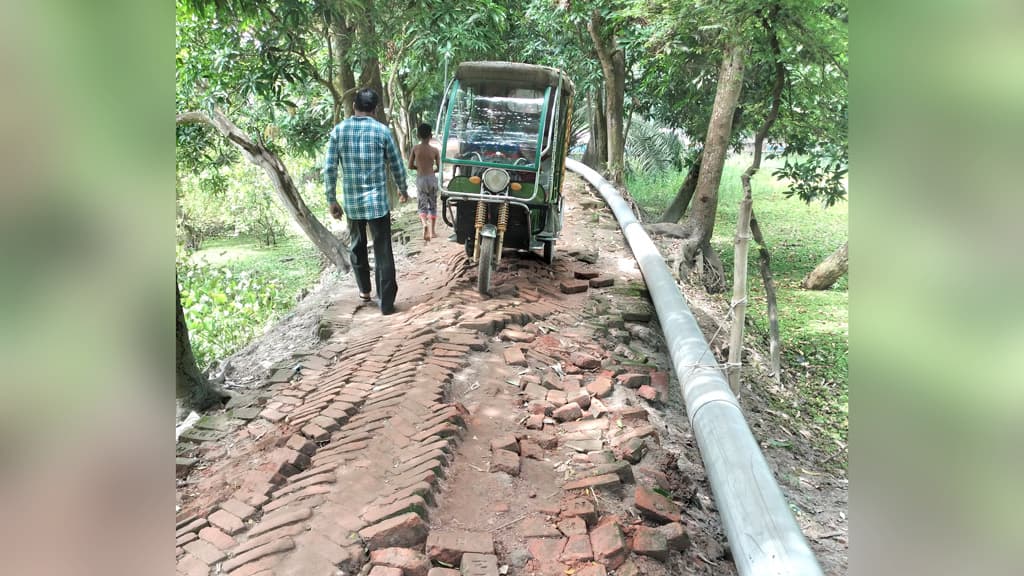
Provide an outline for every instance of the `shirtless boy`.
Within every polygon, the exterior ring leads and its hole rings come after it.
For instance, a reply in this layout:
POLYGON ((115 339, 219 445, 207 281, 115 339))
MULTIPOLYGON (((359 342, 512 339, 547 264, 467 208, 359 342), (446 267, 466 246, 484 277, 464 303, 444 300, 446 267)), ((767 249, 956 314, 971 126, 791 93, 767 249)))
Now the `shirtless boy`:
POLYGON ((430 145, 433 129, 426 123, 419 125, 417 132, 420 142, 411 149, 409 168, 415 169, 417 174, 416 183, 418 191, 418 211, 423 227, 423 237, 426 242, 436 235, 436 207, 438 187, 438 182, 436 174, 440 166, 440 154, 438 150, 430 145))

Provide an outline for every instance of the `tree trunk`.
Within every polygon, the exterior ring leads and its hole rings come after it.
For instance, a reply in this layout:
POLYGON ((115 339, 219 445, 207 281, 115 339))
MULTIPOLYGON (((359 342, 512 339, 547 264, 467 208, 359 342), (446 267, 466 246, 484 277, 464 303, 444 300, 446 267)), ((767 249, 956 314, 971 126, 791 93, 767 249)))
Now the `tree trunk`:
POLYGON ((608 169, 610 180, 619 185, 624 181, 624 103, 625 59, 624 52, 618 45, 613 31, 608 42, 602 38, 603 18, 598 11, 594 10, 588 23, 588 29, 601 64, 605 90, 606 110, 608 169))
POLYGON ((848 242, 843 242, 845 243, 817 266, 803 279, 801 286, 806 289, 815 290, 824 290, 832 287, 848 270, 848 242))
POLYGON ((332 21, 332 56, 335 73, 334 78, 337 93, 341 95, 341 103, 335 101, 333 124, 337 123, 353 114, 354 95, 356 90, 355 77, 348 59, 352 44, 352 32, 342 15, 337 15, 332 21))
POLYGON ((601 89, 596 89, 590 103, 590 137, 584 157, 583 163, 599 172, 603 171, 607 164, 607 140, 606 136, 607 130, 606 119, 601 89))
POLYGON ((774 379, 779 380, 781 375, 781 345, 779 327, 777 301, 777 293, 771 268, 771 257, 755 214, 752 211, 751 230, 754 240, 759 244, 759 267, 766 294, 766 303, 769 325, 770 366, 771 374, 774 379))
POLYGON ((289 213, 326 258, 342 272, 348 272, 350 268, 348 251, 344 244, 322 225, 307 207, 283 163, 278 156, 261 144, 254 142, 227 118, 217 111, 213 112, 212 117, 200 112, 191 111, 177 115, 177 124, 183 124, 201 122, 212 126, 237 147, 250 162, 264 169, 274 185, 279 198, 289 213))
MULTIPOLYGON (((746 197, 752 197, 751 179, 760 168, 764 141, 778 116, 786 71, 782 62, 780 45, 770 21, 767 17, 763 22, 769 38, 770 47, 774 57, 774 80, 769 111, 755 136, 753 162, 740 178, 746 197)), ((768 248, 758 222, 751 206, 751 217, 750 228, 754 238, 759 246, 759 268, 765 289, 769 328, 770 356, 771 376, 777 380, 780 378, 781 364, 780 351, 781 345, 779 329, 776 290, 770 265, 771 261, 768 248)), ((777 17, 778 5, 772 5, 771 18, 777 17)))
POLYGON ((700 172, 703 153, 698 155, 695 164, 690 168, 675 197, 672 202, 661 217, 659 222, 673 223, 678 222, 684 216, 693 196, 696 186, 698 176, 700 172))
POLYGON ((718 202, 718 191, 732 129, 733 116, 741 92, 743 79, 743 46, 735 43, 726 47, 719 73, 715 99, 702 154, 702 161, 691 209, 683 226, 690 231, 690 237, 681 241, 678 261, 680 278, 687 279, 694 266, 698 251, 703 253, 705 261, 711 265, 710 280, 703 283, 709 292, 724 291, 724 282, 718 282, 718 278, 724 279, 724 269, 714 266, 717 254, 709 258, 714 251, 709 242, 713 232, 718 202))
POLYGON ((176 281, 176 398, 181 399, 186 409, 201 412, 220 404, 230 396, 212 385, 209 381, 200 371, 196 363, 193 353, 181 303, 180 290, 176 281))

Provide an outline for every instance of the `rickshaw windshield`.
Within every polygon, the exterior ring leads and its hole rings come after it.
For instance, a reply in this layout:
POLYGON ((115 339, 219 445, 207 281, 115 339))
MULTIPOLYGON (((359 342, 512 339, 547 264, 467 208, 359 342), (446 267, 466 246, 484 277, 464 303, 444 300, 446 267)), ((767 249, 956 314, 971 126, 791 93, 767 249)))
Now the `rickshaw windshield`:
POLYGON ((449 144, 446 148, 446 160, 453 161, 465 160, 504 165, 520 169, 535 169, 538 142, 545 110, 545 89, 514 87, 488 87, 484 88, 460 85, 452 101, 450 121, 448 134, 449 144))

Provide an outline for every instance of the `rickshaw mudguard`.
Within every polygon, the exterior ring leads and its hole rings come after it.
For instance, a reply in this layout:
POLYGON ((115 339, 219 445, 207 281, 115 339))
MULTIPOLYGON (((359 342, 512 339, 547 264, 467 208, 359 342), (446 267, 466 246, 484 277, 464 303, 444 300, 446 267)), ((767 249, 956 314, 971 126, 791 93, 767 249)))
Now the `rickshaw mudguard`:
POLYGON ((497 238, 497 227, 492 224, 486 224, 481 228, 480 235, 481 237, 492 238, 497 238))

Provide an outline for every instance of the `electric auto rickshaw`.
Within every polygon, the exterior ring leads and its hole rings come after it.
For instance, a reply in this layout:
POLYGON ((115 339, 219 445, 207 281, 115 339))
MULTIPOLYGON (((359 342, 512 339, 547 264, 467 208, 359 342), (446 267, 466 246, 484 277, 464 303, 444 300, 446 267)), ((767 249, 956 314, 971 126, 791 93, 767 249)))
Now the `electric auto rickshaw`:
POLYGON ((490 289, 491 274, 500 261, 504 249, 527 251, 542 250, 544 262, 553 263, 556 242, 562 227, 562 189, 565 159, 569 147, 574 88, 570 79, 562 71, 552 68, 511 62, 466 62, 458 67, 447 91, 437 119, 438 133, 442 135, 440 202, 443 221, 456 231, 449 239, 464 245, 467 256, 478 266, 477 288, 486 295, 490 289))

